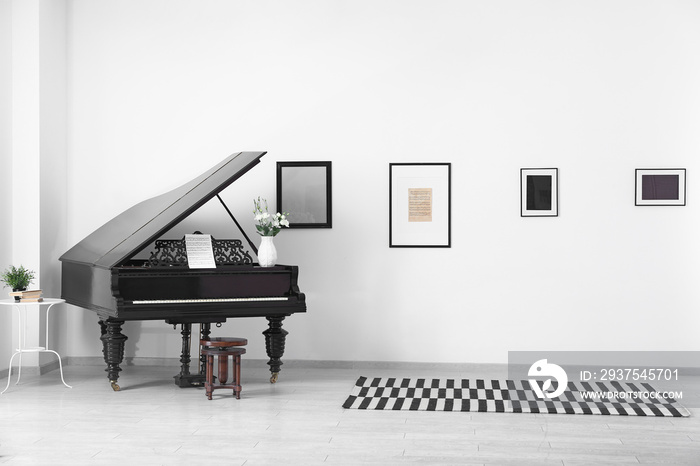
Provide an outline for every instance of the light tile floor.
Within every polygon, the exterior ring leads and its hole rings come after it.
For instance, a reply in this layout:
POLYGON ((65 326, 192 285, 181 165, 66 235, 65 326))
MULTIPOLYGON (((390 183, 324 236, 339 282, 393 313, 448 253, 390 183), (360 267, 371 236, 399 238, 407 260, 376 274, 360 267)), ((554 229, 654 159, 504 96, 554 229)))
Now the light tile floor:
POLYGON ((342 405, 358 376, 477 378, 501 374, 454 373, 444 369, 319 368, 284 366, 278 384, 269 384, 269 372, 259 364, 250 363, 243 367, 243 389, 241 401, 233 398, 228 390, 215 391, 213 401, 207 401, 203 388, 180 389, 171 382, 179 367, 125 366, 120 379, 121 392, 112 392, 102 366, 66 366, 65 376, 72 389, 62 386, 57 370, 43 375, 23 375, 22 381, 0 396, 0 465, 170 465, 191 464, 228 465, 401 464, 455 465, 464 464, 549 465, 652 463, 700 465, 700 409, 691 409, 693 417, 680 419, 608 416, 343 410, 342 405))

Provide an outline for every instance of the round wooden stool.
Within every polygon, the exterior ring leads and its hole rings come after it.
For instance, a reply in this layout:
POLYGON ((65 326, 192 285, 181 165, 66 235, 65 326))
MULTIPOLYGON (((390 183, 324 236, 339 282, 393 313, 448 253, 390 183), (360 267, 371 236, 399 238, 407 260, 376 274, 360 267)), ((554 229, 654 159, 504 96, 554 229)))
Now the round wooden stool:
POLYGON ((203 339, 199 341, 202 346, 201 353, 206 359, 206 370, 205 389, 208 400, 211 400, 213 390, 223 388, 232 389, 237 399, 240 399, 241 386, 240 383, 240 375, 241 355, 246 353, 245 348, 240 347, 247 344, 247 340, 243 338, 221 337, 214 337, 216 338, 203 339), (214 383, 214 357, 218 357, 218 383, 214 383), (227 383, 228 379, 228 362, 230 356, 232 360, 232 379, 230 384, 227 383))
POLYGON ((205 347, 224 347, 243 346, 247 345, 248 341, 244 338, 230 337, 214 337, 200 340, 200 344, 205 347))

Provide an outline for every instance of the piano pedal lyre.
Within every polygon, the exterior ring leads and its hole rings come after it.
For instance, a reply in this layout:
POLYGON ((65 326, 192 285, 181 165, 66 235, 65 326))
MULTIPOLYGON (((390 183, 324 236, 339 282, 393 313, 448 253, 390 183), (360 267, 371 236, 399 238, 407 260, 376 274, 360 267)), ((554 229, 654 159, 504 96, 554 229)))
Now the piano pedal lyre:
MULTIPOLYGON (((198 332, 200 337, 196 340, 197 346, 196 359, 192 362, 191 347, 191 342, 192 324, 188 323, 181 323, 182 347, 180 362, 181 366, 180 373, 174 376, 174 380, 175 384, 182 388, 203 386, 205 377, 202 371, 202 363, 201 348, 199 344, 200 339, 204 336, 208 337, 210 330, 210 324, 206 323, 200 323, 198 332), (190 373, 190 363, 195 361, 196 373, 190 373)), ((172 325, 176 329, 176 323, 172 325)))

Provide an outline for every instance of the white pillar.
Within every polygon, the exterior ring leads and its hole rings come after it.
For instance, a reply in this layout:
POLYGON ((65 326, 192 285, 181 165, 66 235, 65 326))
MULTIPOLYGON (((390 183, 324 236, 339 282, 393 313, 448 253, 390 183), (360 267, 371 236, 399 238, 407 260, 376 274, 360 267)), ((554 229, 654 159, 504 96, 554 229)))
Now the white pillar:
MULTIPOLYGON (((12 0, 12 113, 11 145, 12 173, 12 265, 22 265, 36 272, 36 277, 30 288, 42 288, 46 297, 56 297, 60 290, 60 270, 57 259, 65 245, 65 198, 66 134, 66 5, 64 0, 12 0)), ((43 330, 38 321, 38 305, 35 310, 28 312, 28 344, 32 346, 43 345, 43 330)), ((23 356, 23 364, 39 366, 40 360, 31 354, 23 356)))

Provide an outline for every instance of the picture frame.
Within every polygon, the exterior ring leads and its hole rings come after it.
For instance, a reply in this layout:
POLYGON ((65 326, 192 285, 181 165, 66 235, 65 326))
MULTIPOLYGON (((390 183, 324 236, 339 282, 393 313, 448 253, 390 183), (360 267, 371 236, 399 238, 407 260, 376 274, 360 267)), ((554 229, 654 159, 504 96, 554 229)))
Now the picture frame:
POLYGON ((686 169, 675 168, 677 169, 660 168, 658 169, 635 169, 635 206, 686 206, 686 169))
POLYGON ((296 161, 294 162, 277 162, 276 183, 277 192, 276 197, 278 212, 288 212, 289 228, 332 228, 332 161, 296 161))
POLYGON ((439 163, 389 163, 389 247, 394 248, 451 248, 451 163, 439 163))
POLYGON ((521 189, 521 217, 557 217, 559 212, 558 179, 558 168, 521 168, 521 175, 520 179, 521 189))

